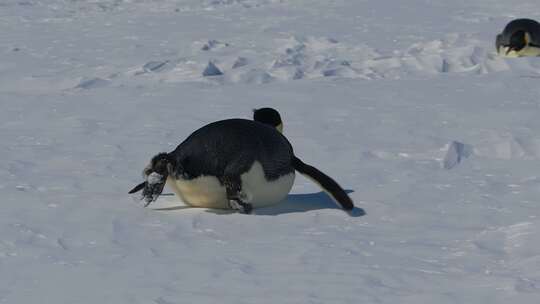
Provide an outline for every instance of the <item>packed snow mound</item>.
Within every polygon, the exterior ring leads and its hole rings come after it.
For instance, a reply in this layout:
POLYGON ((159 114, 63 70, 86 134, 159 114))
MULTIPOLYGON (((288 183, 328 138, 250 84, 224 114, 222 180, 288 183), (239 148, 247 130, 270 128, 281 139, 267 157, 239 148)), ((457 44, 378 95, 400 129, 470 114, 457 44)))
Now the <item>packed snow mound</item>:
POLYGON ((415 78, 434 78, 445 74, 468 75, 482 75, 516 70, 531 77, 540 76, 540 63, 525 59, 521 62, 497 56, 490 42, 472 38, 468 35, 450 34, 444 39, 416 43, 403 50, 379 50, 366 45, 356 45, 329 37, 293 36, 275 39, 272 44, 273 49, 265 52, 254 51, 262 46, 231 44, 227 42, 214 39, 192 42, 192 55, 182 57, 156 58, 138 68, 130 69, 119 82, 130 82, 130 76, 136 76, 149 72, 155 72, 152 76, 144 81, 187 82, 195 82, 217 81, 202 76, 217 75, 225 75, 216 82, 220 84, 251 83, 261 84, 306 79, 358 79, 362 80, 415 78), (217 65, 220 73, 215 74, 217 65))
POLYGON ((486 132, 485 138, 474 147, 474 154, 483 157, 498 159, 504 159, 508 160, 513 159, 540 159, 540 137, 533 135, 521 135, 509 133, 486 132))
MULTIPOLYGON (((540 254, 537 252, 530 251, 530 247, 525 244, 540 241, 540 234, 536 225, 538 223, 528 222, 523 222, 508 226, 488 229, 480 233, 472 242, 477 250, 482 250, 487 251, 491 254, 504 256, 510 259, 513 259, 518 256, 529 258, 534 257, 540 258, 540 254)), ((507 262, 511 264, 509 260, 507 262)))

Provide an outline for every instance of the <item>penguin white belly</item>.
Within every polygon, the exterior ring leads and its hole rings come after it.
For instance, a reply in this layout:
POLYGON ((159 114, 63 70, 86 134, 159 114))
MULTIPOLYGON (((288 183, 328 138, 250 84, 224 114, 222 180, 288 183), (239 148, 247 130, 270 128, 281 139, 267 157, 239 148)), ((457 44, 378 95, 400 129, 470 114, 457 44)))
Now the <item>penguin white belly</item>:
MULTIPOLYGON (((268 181, 265 176, 262 166, 259 162, 255 162, 252 166, 249 171, 240 176, 242 184, 242 192, 245 196, 246 202, 251 204, 255 208, 276 204, 283 200, 291 190, 295 176, 294 171, 277 179, 272 181, 268 181)), ((226 189, 215 176, 203 176, 189 180, 167 178, 167 184, 186 204, 197 207, 225 209, 229 209, 229 203, 227 198, 226 189)))
POLYGON ((276 180, 268 181, 265 176, 262 165, 258 162, 255 162, 252 166, 249 171, 241 175, 242 187, 242 191, 247 197, 247 202, 251 203, 254 208, 272 205, 280 202, 288 195, 293 185, 295 177, 294 171, 278 178, 276 180))
POLYGON ((202 176, 197 178, 189 180, 168 178, 167 183, 172 190, 178 195, 183 202, 191 206, 207 208, 213 208, 224 209, 229 208, 226 192, 226 189, 215 176, 202 176))
POLYGON ((533 57, 540 56, 540 48, 530 46, 525 48, 518 54, 521 56, 526 56, 533 57))
POLYGON ((519 57, 535 57, 540 56, 540 48, 530 46, 528 47, 523 48, 522 50, 518 51, 517 52, 513 50, 507 53, 507 52, 509 48, 501 46, 499 51, 499 55, 506 57, 514 58, 519 57))

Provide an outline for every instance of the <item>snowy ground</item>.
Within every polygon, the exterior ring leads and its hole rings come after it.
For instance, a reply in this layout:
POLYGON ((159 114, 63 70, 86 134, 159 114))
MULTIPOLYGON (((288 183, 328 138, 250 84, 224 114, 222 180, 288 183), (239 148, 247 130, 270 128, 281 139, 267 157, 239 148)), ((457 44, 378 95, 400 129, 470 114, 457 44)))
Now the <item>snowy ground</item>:
MULTIPOLYGON (((0 303, 323 303, 537 303, 540 296, 540 110, 540 59, 501 59, 494 55, 494 37, 512 17, 540 18, 536 1, 447 0, 356 0, 3 0, 0 4, 0 158, 0 189, 3 198, 0 214, 0 303), (151 210, 127 195, 127 191, 141 180, 141 170, 154 153, 171 150, 195 129, 211 121, 231 117, 250 117, 252 107, 273 106, 280 110, 285 120, 285 132, 300 157, 331 175, 345 187, 366 216, 350 216, 339 209, 313 184, 300 176, 287 200, 277 207, 256 210, 254 215, 219 213, 198 209, 151 210), (211 61, 224 75, 202 77, 211 61)), ((166 196, 152 208, 175 206, 174 197, 166 196)))

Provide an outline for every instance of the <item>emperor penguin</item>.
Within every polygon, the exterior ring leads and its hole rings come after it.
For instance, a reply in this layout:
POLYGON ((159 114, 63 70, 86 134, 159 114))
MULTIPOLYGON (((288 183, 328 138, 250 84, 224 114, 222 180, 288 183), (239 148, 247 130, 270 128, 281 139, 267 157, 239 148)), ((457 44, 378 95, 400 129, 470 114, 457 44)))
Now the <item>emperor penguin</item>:
POLYGON ((277 204, 285 198, 293 186, 296 170, 319 184, 344 210, 351 211, 354 207, 353 201, 336 181, 314 167, 303 162, 294 154, 292 146, 285 136, 272 123, 243 119, 227 119, 208 124, 195 131, 190 135, 171 152, 157 154, 151 159, 150 163, 143 171, 144 181, 129 191, 130 194, 142 190, 142 197, 146 202, 145 207, 158 198, 166 183, 184 203, 191 206, 198 207, 236 210, 242 213, 249 213, 255 208, 277 204))
POLYGON ((498 34, 496 38, 496 45, 497 53, 502 56, 511 57, 540 56, 540 23, 531 19, 515 19, 507 24, 502 33, 498 34))

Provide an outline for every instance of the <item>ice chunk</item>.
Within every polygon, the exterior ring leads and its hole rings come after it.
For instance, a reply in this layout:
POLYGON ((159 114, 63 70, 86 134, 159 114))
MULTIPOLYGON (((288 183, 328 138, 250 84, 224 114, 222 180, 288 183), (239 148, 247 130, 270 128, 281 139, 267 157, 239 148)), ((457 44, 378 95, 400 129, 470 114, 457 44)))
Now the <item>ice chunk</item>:
POLYGON ((472 154, 472 146, 456 141, 452 141, 449 145, 448 149, 443 162, 443 167, 446 169, 451 169, 461 162, 464 159, 468 157, 472 154))
POLYGON ((248 64, 248 62, 247 58, 243 57, 238 57, 232 66, 233 69, 238 68, 244 66, 248 64))
POLYGON ((223 75, 223 73, 214 63, 210 61, 205 69, 202 74, 206 77, 211 76, 216 76, 223 75))
POLYGON ((221 48, 229 46, 229 44, 227 43, 221 42, 217 40, 210 40, 200 48, 202 49, 200 50, 209 51, 213 49, 221 48))

